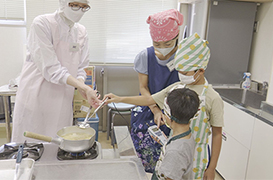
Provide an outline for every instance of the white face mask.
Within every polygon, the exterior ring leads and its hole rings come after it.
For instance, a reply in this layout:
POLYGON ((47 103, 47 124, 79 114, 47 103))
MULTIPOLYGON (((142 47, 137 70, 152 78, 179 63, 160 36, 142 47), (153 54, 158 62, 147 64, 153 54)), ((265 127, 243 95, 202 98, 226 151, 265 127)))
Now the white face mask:
POLYGON ((166 56, 168 54, 174 49, 175 45, 173 47, 167 48, 155 48, 156 50, 160 52, 163 56, 166 56))
POLYGON ((198 71, 193 75, 191 76, 187 76, 180 73, 178 73, 179 78, 181 83, 184 84, 190 84, 194 82, 195 82, 195 80, 200 76, 198 75, 199 76, 195 79, 194 80, 194 76, 198 71))
POLYGON ((73 22, 75 23, 80 21, 80 20, 84 14, 84 12, 80 9, 77 11, 73 11, 71 8, 71 7, 66 6, 63 10, 64 13, 66 18, 67 18, 73 22))

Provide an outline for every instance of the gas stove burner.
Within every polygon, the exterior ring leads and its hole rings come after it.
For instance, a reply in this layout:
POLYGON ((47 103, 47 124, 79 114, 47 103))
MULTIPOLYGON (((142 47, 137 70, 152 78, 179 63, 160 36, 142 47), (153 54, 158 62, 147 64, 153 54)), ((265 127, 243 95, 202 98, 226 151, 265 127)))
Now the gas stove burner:
MULTIPOLYGON (((8 159, 17 159, 18 153, 18 151, 14 153, 11 157, 9 155, 10 158, 8 159)), ((27 151, 23 151, 22 157, 24 158, 28 157, 28 152, 27 151)))
POLYGON ((86 152, 84 151, 85 152, 75 153, 70 153, 71 156, 78 157, 84 156, 86 152))
POLYGON ((74 153, 65 151, 59 148, 58 151, 57 155, 57 159, 62 160, 70 160, 87 159, 95 159, 98 155, 98 148, 96 142, 95 142, 93 146, 89 149, 83 152, 74 153))
POLYGON ((23 157, 24 158, 31 158, 35 160, 35 161, 39 159, 43 153, 44 149, 44 147, 42 143, 39 144, 35 143, 29 143, 26 142, 22 143, 11 143, 5 144, 0 147, 0 160, 7 159, 17 159, 18 149, 21 144, 24 144, 23 157))

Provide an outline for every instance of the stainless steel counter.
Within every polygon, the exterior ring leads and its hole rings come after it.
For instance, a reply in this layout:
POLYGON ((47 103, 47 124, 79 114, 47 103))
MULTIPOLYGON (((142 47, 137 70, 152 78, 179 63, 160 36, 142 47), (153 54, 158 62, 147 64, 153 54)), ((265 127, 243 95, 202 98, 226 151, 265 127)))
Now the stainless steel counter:
POLYGON ((128 180, 128 179, 133 180, 146 180, 148 179, 145 172, 143 168, 140 160, 136 158, 129 159, 103 159, 85 160, 73 161, 51 162, 40 164, 34 164, 33 180, 43 180, 47 179, 54 180, 89 180, 93 179, 94 180, 128 180))
POLYGON ((101 145, 97 142, 98 147, 99 155, 96 159, 74 160, 65 160, 61 161, 57 159, 58 146, 54 144, 48 143, 44 143, 44 152, 40 159, 35 162, 33 174, 33 180, 51 179, 54 180, 86 180, 92 179, 96 180, 100 179, 107 180, 113 180, 118 179, 125 180, 129 179, 136 180, 144 180, 148 179, 141 162, 139 158, 135 157, 120 158, 119 154, 117 149, 101 149, 101 145))
POLYGON ((238 88, 230 87, 227 88, 223 87, 214 87, 214 88, 220 95, 224 101, 245 112, 266 123, 272 126, 273 126, 273 105, 271 105, 266 102, 265 103, 266 98, 265 96, 259 93, 248 90, 244 90, 237 87, 238 88))

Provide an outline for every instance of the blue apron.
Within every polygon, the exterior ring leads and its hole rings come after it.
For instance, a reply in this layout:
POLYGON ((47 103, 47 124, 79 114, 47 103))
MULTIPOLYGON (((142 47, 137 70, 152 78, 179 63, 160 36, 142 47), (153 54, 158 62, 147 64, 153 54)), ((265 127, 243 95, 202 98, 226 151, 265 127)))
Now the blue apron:
MULTIPOLYGON (((141 159, 146 172, 153 172, 157 161, 160 155, 161 149, 161 145, 156 142, 152 139, 147 131, 148 127, 152 125, 155 125, 154 120, 154 116, 148 106, 138 106, 133 109, 131 116, 131 137, 138 155, 141 159)), ((158 64, 154 50, 154 46, 147 48, 148 54, 148 85, 151 95, 158 92, 179 80, 178 76, 178 72, 174 69, 171 73, 168 67, 158 64)), ((168 136, 171 130, 164 125, 159 128, 168 136)), ((176 55, 174 54, 172 58, 176 55)))

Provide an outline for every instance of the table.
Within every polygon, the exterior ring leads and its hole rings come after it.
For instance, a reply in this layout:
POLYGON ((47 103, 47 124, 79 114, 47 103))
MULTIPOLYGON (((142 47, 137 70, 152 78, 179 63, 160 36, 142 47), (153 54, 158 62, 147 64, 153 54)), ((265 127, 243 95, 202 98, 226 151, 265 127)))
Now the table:
POLYGON ((5 124, 6 128, 7 140, 9 143, 11 140, 11 134, 10 117, 11 113, 12 109, 11 111, 11 106, 10 97, 12 96, 16 96, 16 94, 17 90, 15 89, 9 89, 8 85, 5 85, 0 87, 0 96, 4 97, 3 98, 4 107, 5 115, 5 124))

